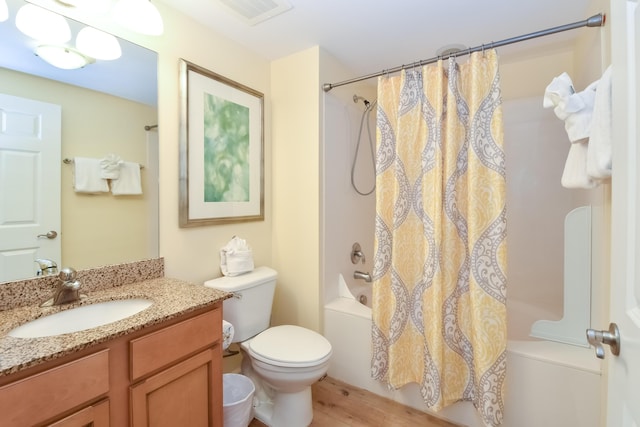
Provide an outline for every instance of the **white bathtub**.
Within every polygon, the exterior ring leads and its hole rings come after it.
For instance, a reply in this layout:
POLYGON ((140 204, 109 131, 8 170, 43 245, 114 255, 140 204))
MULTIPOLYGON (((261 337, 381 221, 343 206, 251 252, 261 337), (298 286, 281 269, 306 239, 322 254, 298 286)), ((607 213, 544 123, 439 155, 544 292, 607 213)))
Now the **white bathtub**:
MULTIPOLYGON (((547 341, 535 340, 523 335, 518 339, 510 339, 508 343, 507 387, 503 427, 564 427, 569 426, 596 427, 600 425, 601 407, 600 396, 601 366, 592 349, 547 341)), ((426 411, 416 384, 410 384, 399 390, 388 390, 385 385, 370 378, 371 340, 371 309, 361 304, 343 286, 340 296, 326 305, 324 331, 333 348, 333 354, 328 373, 329 376, 409 406, 426 411)), ((471 403, 461 402, 443 409, 438 415, 455 422, 472 427, 483 427, 471 403)), ((509 310, 524 312, 525 304, 509 304, 509 310)), ((526 327, 515 325, 514 331, 523 331, 526 327)), ((517 316, 509 316, 509 322, 517 322, 517 316)), ((366 291, 353 291, 366 296, 366 291)))

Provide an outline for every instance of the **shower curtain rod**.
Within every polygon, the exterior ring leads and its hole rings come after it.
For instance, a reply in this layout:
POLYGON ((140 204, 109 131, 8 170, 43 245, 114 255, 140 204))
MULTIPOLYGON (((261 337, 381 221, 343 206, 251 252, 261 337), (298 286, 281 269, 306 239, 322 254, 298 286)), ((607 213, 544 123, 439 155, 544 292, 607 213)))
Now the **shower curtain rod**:
POLYGON ((421 66, 432 63, 444 58, 455 57, 469 54, 486 49, 490 49, 531 39, 583 27, 600 27, 605 24, 606 16, 602 14, 597 14, 585 20, 551 28, 523 35, 485 44, 443 56, 439 56, 416 62, 399 66, 371 74, 339 82, 335 83, 327 83, 323 84, 323 90, 327 92, 336 87, 358 82, 400 71, 407 67, 421 66))

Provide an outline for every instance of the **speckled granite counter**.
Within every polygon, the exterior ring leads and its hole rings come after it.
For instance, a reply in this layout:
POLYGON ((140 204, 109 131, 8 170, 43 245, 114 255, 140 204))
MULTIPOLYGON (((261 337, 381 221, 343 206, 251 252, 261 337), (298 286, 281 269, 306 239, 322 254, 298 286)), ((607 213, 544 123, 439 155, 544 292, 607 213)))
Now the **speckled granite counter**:
POLYGON ((129 284, 87 292, 88 298, 80 302, 61 306, 41 308, 38 304, 31 304, 0 312, 0 376, 5 376, 39 364, 130 333, 135 331, 211 305, 230 297, 231 294, 179 280, 160 277, 129 284), (14 328, 30 320, 77 306, 126 298, 145 298, 153 300, 153 304, 148 308, 130 317, 102 326, 83 331, 56 336, 28 339, 10 337, 6 334, 14 328))

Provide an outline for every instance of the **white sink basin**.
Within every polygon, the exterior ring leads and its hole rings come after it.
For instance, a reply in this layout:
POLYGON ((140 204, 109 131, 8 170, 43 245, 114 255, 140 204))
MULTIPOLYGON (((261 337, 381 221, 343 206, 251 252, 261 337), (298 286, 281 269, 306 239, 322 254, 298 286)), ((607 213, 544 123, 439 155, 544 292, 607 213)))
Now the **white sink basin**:
POLYGON ((7 335, 18 338, 33 338, 53 336, 85 330, 115 322, 127 318, 148 308, 154 302, 146 299, 124 299, 91 304, 62 311, 30 321, 11 330, 7 335))

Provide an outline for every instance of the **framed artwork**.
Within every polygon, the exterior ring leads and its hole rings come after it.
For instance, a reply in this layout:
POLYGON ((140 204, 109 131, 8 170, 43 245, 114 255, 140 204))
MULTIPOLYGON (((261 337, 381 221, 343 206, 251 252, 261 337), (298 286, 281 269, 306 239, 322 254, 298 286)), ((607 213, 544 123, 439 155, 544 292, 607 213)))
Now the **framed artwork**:
POLYGON ((264 220, 264 167, 263 94, 234 81, 181 59, 180 64, 180 90, 181 106, 180 129, 180 156, 179 217, 180 227, 187 227, 244 221, 264 220))

